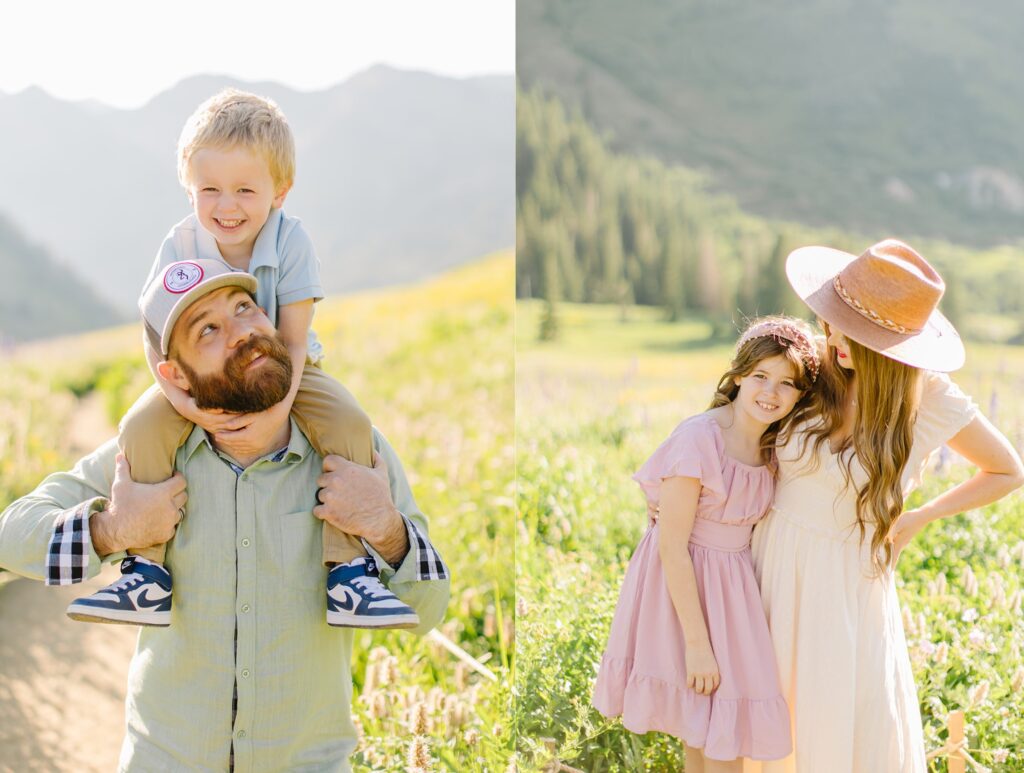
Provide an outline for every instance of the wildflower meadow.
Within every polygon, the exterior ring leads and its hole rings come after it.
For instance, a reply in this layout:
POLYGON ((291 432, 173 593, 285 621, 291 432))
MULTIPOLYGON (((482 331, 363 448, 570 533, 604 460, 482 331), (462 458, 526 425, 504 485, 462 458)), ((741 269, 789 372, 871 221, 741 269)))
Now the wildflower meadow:
MULTIPOLYGON (((512 751, 510 672, 513 647, 514 540, 513 369, 513 254, 508 250, 424 283, 326 300, 319 304, 314 325, 325 347, 325 369, 348 386, 400 455, 419 505, 430 519, 430 533, 452 572, 452 601, 440 630, 420 639, 401 632, 358 632, 355 644, 353 710, 362 739, 351 762, 355 771, 505 771, 512 751)), ((36 485, 47 472, 70 468, 77 453, 72 431, 83 405, 99 404, 110 427, 151 381, 142 359, 140 328, 132 326, 24 347, 9 357, 0 397, 0 509, 36 485)))
MULTIPOLYGON (((665 323, 657 310, 628 307, 561 304, 556 341, 537 342, 543 305, 527 301, 517 305, 517 450, 518 484, 516 721, 519 771, 679 771, 685 767, 681 744, 663 734, 634 735, 590 707, 590 697, 625 567, 647 523, 642 493, 629 477, 680 420, 706 408, 718 377, 727 367, 732 341, 708 342, 709 329, 700 322, 665 323)), ((974 771, 1024 771, 1024 624, 1024 501, 1018 492, 998 503, 929 526, 900 557, 898 581, 910 654, 919 692, 931 772, 947 771, 947 719, 951 711, 964 710, 966 747, 974 771)), ((953 377, 1020 449, 1024 438, 1024 349, 967 343, 968 365, 953 377)), ((945 450, 931 460, 929 472, 908 507, 935 495, 971 473, 945 450)))

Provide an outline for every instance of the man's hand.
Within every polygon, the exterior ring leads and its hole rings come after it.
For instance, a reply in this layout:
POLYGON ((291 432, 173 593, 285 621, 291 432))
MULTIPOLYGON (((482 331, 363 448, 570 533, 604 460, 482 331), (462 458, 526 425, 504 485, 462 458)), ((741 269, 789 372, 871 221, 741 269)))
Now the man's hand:
POLYGON ((142 548, 166 542, 174 536, 175 527, 181 519, 187 498, 185 477, 178 471, 168 480, 155 484, 141 484, 131 480, 129 464, 123 454, 118 454, 111 491, 110 504, 106 510, 93 516, 89 522, 93 545, 98 555, 103 556, 131 548, 142 548))
POLYGON ((325 456, 323 464, 324 472, 318 479, 320 505, 314 507, 313 514, 342 531, 365 539, 390 563, 398 563, 404 558, 409 549, 407 532, 403 518, 394 505, 391 496, 387 467, 380 454, 374 453, 374 468, 368 468, 335 455, 325 456))

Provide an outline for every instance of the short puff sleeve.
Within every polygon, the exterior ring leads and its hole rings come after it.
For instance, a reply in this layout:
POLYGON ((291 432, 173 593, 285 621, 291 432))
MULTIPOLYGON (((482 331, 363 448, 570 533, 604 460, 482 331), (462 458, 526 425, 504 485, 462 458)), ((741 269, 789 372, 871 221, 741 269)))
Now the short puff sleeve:
POLYGON ((658 507, 662 480, 672 477, 688 477, 698 479, 704 487, 721 488, 721 463, 711 423, 715 420, 702 414, 683 421, 675 429, 633 476, 644 492, 650 505, 658 507))
POLYGON ((950 378, 947 374, 929 371, 925 371, 920 405, 913 432, 916 453, 927 454, 943 445, 974 419, 979 413, 978 407, 971 397, 965 394, 950 378))

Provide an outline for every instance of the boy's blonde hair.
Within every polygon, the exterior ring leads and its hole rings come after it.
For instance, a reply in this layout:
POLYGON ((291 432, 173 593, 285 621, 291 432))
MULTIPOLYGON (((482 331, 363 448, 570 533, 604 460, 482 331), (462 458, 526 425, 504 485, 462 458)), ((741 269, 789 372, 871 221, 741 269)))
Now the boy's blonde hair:
POLYGON ((186 189, 189 184, 191 159, 197 151, 204 148, 227 149, 238 147, 246 148, 264 159, 276 188, 290 187, 294 179, 295 167, 295 152, 293 136, 283 113, 272 100, 228 87, 202 103, 188 119, 179 138, 177 150, 179 180, 186 189))

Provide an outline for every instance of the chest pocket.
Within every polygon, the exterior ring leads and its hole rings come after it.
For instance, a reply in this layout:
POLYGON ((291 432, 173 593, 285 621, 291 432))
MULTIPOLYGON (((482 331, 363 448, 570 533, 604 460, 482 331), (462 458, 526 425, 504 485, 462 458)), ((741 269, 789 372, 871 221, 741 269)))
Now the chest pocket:
POLYGON ((323 565, 322 556, 322 523, 308 510, 281 515, 277 520, 279 532, 277 551, 279 573, 284 584, 298 590, 303 590, 308 597, 305 601, 322 604, 326 580, 326 569, 323 565), (320 589, 320 595, 316 594, 316 589, 320 589))

